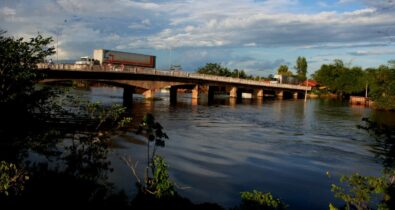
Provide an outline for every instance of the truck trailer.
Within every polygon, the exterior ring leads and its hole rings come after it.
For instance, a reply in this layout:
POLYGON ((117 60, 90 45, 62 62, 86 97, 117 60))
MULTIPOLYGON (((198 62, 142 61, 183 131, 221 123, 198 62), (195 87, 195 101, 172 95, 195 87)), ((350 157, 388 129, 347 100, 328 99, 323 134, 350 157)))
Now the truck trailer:
POLYGON ((101 65, 105 65, 109 64, 113 65, 117 65, 122 66, 120 65, 129 66, 135 66, 151 68, 155 68, 156 66, 156 56, 140 54, 124 52, 115 51, 111 50, 99 49, 94 49, 93 56, 94 60, 98 61, 101 65))

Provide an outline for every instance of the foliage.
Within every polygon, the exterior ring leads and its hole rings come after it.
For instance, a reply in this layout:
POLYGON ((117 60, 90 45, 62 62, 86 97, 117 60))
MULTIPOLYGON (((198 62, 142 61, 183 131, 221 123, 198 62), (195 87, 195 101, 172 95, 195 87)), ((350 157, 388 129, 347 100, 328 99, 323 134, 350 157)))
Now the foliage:
POLYGON ((349 94, 362 93, 365 87, 367 80, 365 76, 365 72, 359 67, 354 67, 350 69, 344 65, 343 61, 339 60, 335 60, 333 64, 325 64, 321 66, 321 67, 313 76, 314 79, 323 86, 326 86, 331 92, 336 93, 341 95, 344 94, 349 94))
POLYGON ((299 56, 296 61, 296 65, 295 68, 297 73, 297 77, 299 81, 304 81, 308 78, 306 76, 307 72, 307 69, 308 65, 305 57, 301 57, 299 56))
MULTIPOLYGON (((358 210, 366 210, 371 209, 373 200, 374 201, 380 198, 381 202, 377 205, 377 209, 389 209, 388 203, 393 202, 389 194, 390 190, 394 188, 395 180, 395 175, 394 171, 389 171, 383 177, 363 176, 357 173, 350 176, 342 176, 339 183, 345 183, 344 187, 332 184, 331 189, 335 196, 345 202, 345 209, 348 210, 355 208, 358 210)), ((329 208, 336 209, 331 203, 329 208)))
POLYGON ((384 65, 380 65, 377 69, 367 69, 367 75, 369 83, 369 95, 374 101, 376 107, 380 109, 395 110, 395 67, 390 68, 390 67, 384 65))
POLYGON ((34 85, 36 81, 41 79, 43 77, 36 71, 37 67, 36 64, 44 61, 44 58, 55 53, 53 47, 46 47, 52 42, 52 38, 45 38, 40 35, 30 39, 30 41, 24 41, 23 38, 4 37, 5 32, 0 31, 0 104, 21 104, 21 102, 26 103, 34 91, 34 85))
POLYGON ((161 157, 157 155, 154 158, 154 164, 155 168, 153 176, 149 183, 148 190, 149 190, 154 193, 155 197, 159 199, 174 196, 176 193, 173 182, 169 179, 168 168, 168 167, 162 157, 161 157))
POLYGON ((285 204, 279 199, 272 196, 271 193, 265 193, 254 190, 251 192, 241 192, 241 194, 242 204, 238 207, 234 209, 237 210, 283 210, 287 208, 287 205, 285 204))
POLYGON ((30 178, 24 170, 17 168, 15 164, 6 162, 1 160, 0 165, 0 193, 3 193, 8 196, 10 193, 14 194, 18 194, 19 192, 24 190, 24 186, 25 182, 30 178))
POLYGON ((145 135, 148 141, 147 144, 147 164, 145 176, 145 181, 141 189, 155 195, 155 197, 159 198, 171 196, 175 194, 174 188, 172 183, 168 177, 167 166, 161 157, 156 155, 157 147, 165 147, 165 139, 169 139, 168 138, 167 134, 163 132, 163 128, 157 121, 156 123, 153 114, 146 114, 143 119, 143 120, 139 126, 137 133, 145 135), (151 144, 153 144, 153 148, 151 152, 151 144), (151 173, 149 172, 149 168, 151 169, 151 173))
POLYGON ((233 70, 232 71, 225 67, 223 67, 219 64, 215 63, 207 63, 204 67, 200 67, 197 71, 197 73, 201 74, 205 74, 221 76, 237 78, 248 79, 254 80, 258 80, 262 79, 261 77, 257 76, 254 77, 253 75, 247 75, 244 70, 235 69, 233 70))
POLYGON ((278 69, 277 68, 277 73, 280 75, 288 76, 292 76, 294 74, 290 71, 289 70, 287 65, 280 65, 278 69))

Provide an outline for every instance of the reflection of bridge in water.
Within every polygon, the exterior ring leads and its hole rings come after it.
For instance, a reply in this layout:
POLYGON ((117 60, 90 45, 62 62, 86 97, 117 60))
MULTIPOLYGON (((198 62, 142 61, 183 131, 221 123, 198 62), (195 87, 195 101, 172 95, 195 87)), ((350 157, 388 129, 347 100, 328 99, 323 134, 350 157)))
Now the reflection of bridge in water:
POLYGON ((163 88, 170 87, 170 102, 177 102, 177 89, 189 89, 192 93, 192 99, 207 97, 208 102, 212 100, 216 92, 227 92, 231 98, 241 99, 243 93, 251 93, 253 99, 260 100, 267 94, 274 95, 280 98, 289 96, 296 98, 300 95, 305 94, 305 90, 311 90, 311 87, 298 85, 269 83, 262 81, 258 81, 235 78, 176 71, 165 71, 136 67, 127 67, 121 71, 117 70, 110 70, 98 65, 93 66, 85 65, 63 64, 48 65, 46 64, 38 64, 38 68, 48 75, 44 82, 67 80, 92 80, 105 83, 110 84, 124 88, 124 101, 131 101, 133 94, 142 94, 147 98, 154 98, 156 90, 163 88))

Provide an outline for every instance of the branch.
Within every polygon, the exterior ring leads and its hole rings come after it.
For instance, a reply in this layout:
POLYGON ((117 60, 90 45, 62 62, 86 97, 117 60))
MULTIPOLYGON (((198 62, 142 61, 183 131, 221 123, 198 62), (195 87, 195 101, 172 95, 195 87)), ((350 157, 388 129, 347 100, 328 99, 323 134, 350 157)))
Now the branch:
POLYGON ((136 172, 137 164, 138 166, 138 161, 136 161, 133 165, 133 159, 132 161, 131 157, 126 158, 124 155, 123 157, 120 158, 127 164, 127 165, 131 170, 133 174, 136 178, 138 183, 141 184, 141 181, 136 172))

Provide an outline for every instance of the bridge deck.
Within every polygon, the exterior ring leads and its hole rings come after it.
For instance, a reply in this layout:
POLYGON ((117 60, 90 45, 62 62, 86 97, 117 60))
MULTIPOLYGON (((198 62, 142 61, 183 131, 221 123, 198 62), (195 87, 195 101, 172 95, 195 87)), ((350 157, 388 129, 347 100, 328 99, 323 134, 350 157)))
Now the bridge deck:
POLYGON ((311 90, 311 87, 299 85, 286 84, 270 83, 267 82, 228 77, 201 74, 185 72, 181 71, 163 71, 155 69, 144 68, 138 67, 125 67, 124 69, 116 68, 106 68, 99 65, 90 66, 88 65, 62 64, 38 64, 38 69, 43 70, 63 71, 82 72, 96 72, 101 74, 107 72, 111 74, 136 75, 154 76, 171 78, 178 79, 178 80, 183 78, 187 80, 192 80, 190 79, 201 81, 226 83, 240 85, 267 87, 279 89, 297 90, 300 91, 311 90))

